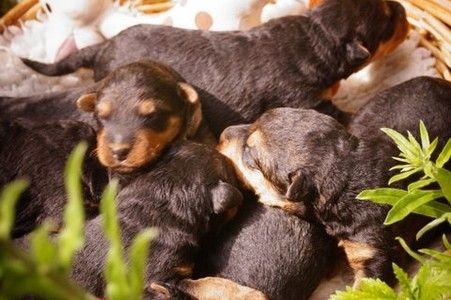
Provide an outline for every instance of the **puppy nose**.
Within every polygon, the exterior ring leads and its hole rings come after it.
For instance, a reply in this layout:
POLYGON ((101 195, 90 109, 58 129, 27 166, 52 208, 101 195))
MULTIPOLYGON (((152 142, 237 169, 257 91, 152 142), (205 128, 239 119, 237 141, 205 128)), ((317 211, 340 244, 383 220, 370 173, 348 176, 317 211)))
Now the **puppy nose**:
POLYGON ((111 150, 113 157, 119 161, 124 161, 130 151, 130 146, 127 145, 127 146, 122 145, 118 147, 116 146, 111 147, 111 150))

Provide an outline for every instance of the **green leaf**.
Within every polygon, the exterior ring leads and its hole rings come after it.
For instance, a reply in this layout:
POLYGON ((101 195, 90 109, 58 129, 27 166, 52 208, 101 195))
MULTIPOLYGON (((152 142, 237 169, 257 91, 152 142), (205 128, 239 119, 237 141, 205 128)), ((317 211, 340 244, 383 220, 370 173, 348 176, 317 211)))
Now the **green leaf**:
POLYGON ((418 240, 428 231, 446 221, 446 218, 442 217, 440 218, 435 219, 427 224, 421 229, 417 232, 416 237, 417 241, 418 240))
POLYGON ((424 263, 426 260, 424 257, 418 254, 411 249, 401 237, 396 237, 395 239, 399 241, 404 250, 413 258, 420 262, 420 263, 424 263))
POLYGON ((435 150, 438 144, 438 138, 435 138, 426 151, 427 156, 429 159, 432 155, 432 154, 435 150))
POLYGON ((64 212, 64 226, 60 233, 58 242, 59 256, 59 261, 62 268, 68 272, 69 269, 72 263, 72 259, 76 251, 81 248, 84 242, 84 212, 82 191, 81 182, 81 176, 83 159, 87 149, 87 144, 83 142, 77 145, 72 152, 69 157, 65 167, 65 183, 68 199, 64 212))
POLYGON ((410 131, 407 131, 408 135, 408 139, 411 145, 416 149, 416 153, 420 153, 422 152, 422 148, 420 144, 418 142, 413 136, 410 131))
POLYGON ((140 299, 144 288, 144 281, 145 269, 148 253, 149 245, 151 240, 156 237, 157 233, 156 229, 149 228, 139 233, 135 238, 131 247, 130 252, 130 265, 131 265, 129 278, 130 290, 131 294, 129 299, 140 299))
POLYGON ((442 240, 443 244, 447 250, 451 250, 451 244, 448 240, 445 234, 442 235, 442 240))
POLYGON ((394 273, 399 283, 400 288, 402 293, 406 296, 412 298, 413 298, 413 295, 410 281, 408 276, 407 273, 394 263, 392 265, 394 273))
POLYGON ((56 250, 55 246, 48 238, 50 230, 50 224, 47 222, 31 233, 31 253, 34 260, 38 265, 38 269, 45 273, 46 272, 51 269, 55 266, 55 262, 56 250))
POLYGON ((433 179, 421 179, 423 180, 419 180, 408 185, 408 191, 412 191, 413 190, 422 188, 431 184, 437 180, 433 179))
POLYGON ((430 142, 429 135, 424 123, 421 119, 420 122, 420 126, 419 124, 421 142, 423 150, 427 150, 429 148, 430 142))
POLYGON ((409 160, 416 157, 416 152, 415 148, 403 135, 392 129, 388 128, 382 128, 381 130, 389 136, 395 143, 398 148, 405 156, 409 160))
POLYGON ((442 168, 445 164, 451 157, 451 139, 448 139, 447 143, 446 144, 439 155, 436 161, 436 165, 438 168, 442 168))
POLYGON ((440 191, 426 191, 416 190, 401 198, 392 208, 388 213, 386 218, 384 222, 385 225, 389 225, 399 221, 405 218, 408 214, 412 213, 415 209, 433 200, 441 197, 442 195, 440 191))
POLYGON ((128 299, 130 295, 130 288, 127 283, 127 269, 123 254, 121 238, 118 221, 117 213, 115 203, 115 199, 118 188, 118 184, 117 180, 112 180, 104 190, 100 204, 100 211, 103 216, 103 226, 106 236, 111 244, 107 255, 104 273, 107 282, 106 289, 106 298, 110 300, 123 299, 128 299))
POLYGON ((391 188, 378 188, 376 189, 364 190, 357 195, 356 198, 362 200, 370 200, 373 202, 381 204, 388 204, 392 205, 396 204, 399 200, 407 194, 407 192, 401 189, 391 188))
POLYGON ((423 263, 420 267, 415 277, 414 278, 413 283, 417 288, 417 294, 415 299, 450 299, 451 295, 451 268, 442 264, 437 264, 435 260, 428 260, 423 263))
POLYGON ((347 287, 345 291, 338 291, 329 298, 332 300, 359 300, 364 299, 369 300, 392 299, 394 300, 398 298, 394 290, 385 283, 378 279, 363 278, 358 289, 354 289, 347 287))
POLYGON ((451 204, 451 172, 445 169, 441 168, 436 168, 433 173, 433 174, 435 178, 438 182, 443 192, 443 194, 450 204, 451 204))
POLYGON ((412 175, 421 171, 423 169, 419 168, 414 168, 414 169, 409 171, 398 174, 391 177, 388 183, 390 185, 394 183, 404 179, 412 175))
POLYGON ((0 239, 8 239, 14 222, 15 212, 15 206, 18 200, 21 193, 26 189, 28 185, 28 181, 21 179, 23 180, 17 180, 5 186, 2 191, 0 197, 0 239))

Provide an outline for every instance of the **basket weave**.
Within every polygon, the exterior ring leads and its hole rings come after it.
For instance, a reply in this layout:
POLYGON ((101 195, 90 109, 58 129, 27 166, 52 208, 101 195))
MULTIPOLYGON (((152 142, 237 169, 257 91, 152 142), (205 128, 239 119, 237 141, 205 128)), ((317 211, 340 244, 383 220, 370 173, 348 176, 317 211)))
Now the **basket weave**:
MULTIPOLYGON (((451 81, 451 0, 396 0, 404 6, 407 12, 408 19, 412 29, 420 33, 420 44, 431 51, 432 55, 436 58, 436 69, 441 77, 451 81)), ((0 19, 0 34, 6 26, 17 24, 24 21, 36 18, 38 11, 42 9, 39 4, 39 0, 24 0, 14 7, 0 19)), ((168 0, 119 0, 119 4, 127 4, 141 12, 149 14, 165 11, 172 7, 172 1, 168 0)))

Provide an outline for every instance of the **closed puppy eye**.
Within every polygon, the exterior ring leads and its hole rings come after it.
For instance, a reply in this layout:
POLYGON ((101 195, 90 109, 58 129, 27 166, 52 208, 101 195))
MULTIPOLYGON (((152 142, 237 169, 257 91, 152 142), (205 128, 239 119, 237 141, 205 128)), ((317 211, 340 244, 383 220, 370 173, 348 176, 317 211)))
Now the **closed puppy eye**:
POLYGON ((137 109, 138 114, 142 116, 148 116, 154 113, 156 109, 156 107, 154 101, 148 100, 146 100, 138 104, 137 109))

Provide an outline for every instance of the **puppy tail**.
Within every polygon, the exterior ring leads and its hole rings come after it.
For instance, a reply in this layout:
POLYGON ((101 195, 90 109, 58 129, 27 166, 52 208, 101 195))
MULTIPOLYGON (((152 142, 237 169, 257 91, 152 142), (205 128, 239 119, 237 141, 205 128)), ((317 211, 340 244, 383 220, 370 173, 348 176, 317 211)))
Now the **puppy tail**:
POLYGON ((93 66, 96 55, 101 48, 103 44, 99 44, 90 46, 80 50, 80 51, 73 53, 65 58, 57 62, 49 64, 27 59, 28 58, 21 58, 22 62, 29 67, 35 71, 42 74, 49 76, 57 76, 72 73, 78 69, 82 67, 88 68, 92 68, 93 66))

